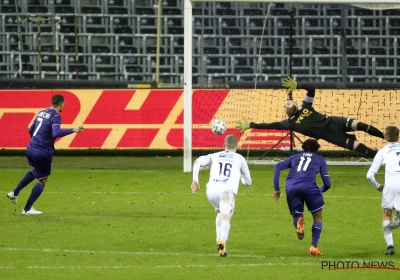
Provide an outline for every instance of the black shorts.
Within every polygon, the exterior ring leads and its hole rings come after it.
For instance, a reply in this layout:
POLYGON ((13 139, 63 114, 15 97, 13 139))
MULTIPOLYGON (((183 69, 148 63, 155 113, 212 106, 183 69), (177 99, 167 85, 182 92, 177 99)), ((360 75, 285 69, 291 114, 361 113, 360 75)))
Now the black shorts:
POLYGON ((338 117, 330 117, 330 120, 326 128, 322 132, 320 138, 328 142, 341 147, 351 150, 353 149, 354 141, 356 141, 356 135, 346 133, 346 132, 353 131, 351 125, 354 120, 350 118, 338 117))

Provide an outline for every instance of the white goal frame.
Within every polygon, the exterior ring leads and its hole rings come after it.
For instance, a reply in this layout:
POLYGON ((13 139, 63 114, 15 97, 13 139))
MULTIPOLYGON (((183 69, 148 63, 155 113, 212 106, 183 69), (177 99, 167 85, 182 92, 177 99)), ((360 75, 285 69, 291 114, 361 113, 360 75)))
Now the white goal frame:
MULTIPOLYGON (((206 2, 202 0, 184 0, 184 78, 184 144, 184 155, 183 172, 192 172, 192 31, 193 33, 192 26, 192 2, 206 2)), ((387 4, 400 5, 400 0, 324 0, 323 4, 387 4)), ((304 4, 321 4, 321 0, 278 0, 272 1, 254 0, 250 0, 250 2, 281 3, 304 4)), ((245 2, 242 0, 219 0, 210 2, 234 2, 238 3, 245 2)))

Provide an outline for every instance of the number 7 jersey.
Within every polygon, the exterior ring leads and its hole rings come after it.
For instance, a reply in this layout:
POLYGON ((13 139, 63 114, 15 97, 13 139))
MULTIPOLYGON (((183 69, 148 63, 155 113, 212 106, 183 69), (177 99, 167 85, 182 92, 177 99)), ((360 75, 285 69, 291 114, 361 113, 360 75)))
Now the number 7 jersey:
POLYGON ((28 145, 32 146, 32 147, 47 151, 52 154, 54 150, 54 145, 56 137, 53 136, 53 126, 57 126, 58 129, 61 124, 61 117, 58 113, 54 108, 49 108, 39 112, 30 128, 29 132, 32 138, 28 145))
POLYGON ((209 181, 207 186, 211 185, 221 185, 221 187, 226 188, 230 190, 236 195, 238 191, 241 174, 243 174, 246 185, 251 185, 252 181, 247 163, 244 157, 238 153, 226 151, 219 152, 200 157, 195 161, 193 171, 193 181, 198 181, 198 174, 200 166, 204 166, 211 165, 210 170, 210 174, 209 181))

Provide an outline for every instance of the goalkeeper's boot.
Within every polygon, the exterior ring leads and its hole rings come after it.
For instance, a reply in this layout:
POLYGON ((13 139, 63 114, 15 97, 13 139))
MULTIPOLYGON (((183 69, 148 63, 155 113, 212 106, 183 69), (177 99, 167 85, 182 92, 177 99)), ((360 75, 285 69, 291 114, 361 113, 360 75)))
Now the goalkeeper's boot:
POLYGON ((393 217, 391 222, 390 225, 391 229, 395 229, 399 227, 400 225, 400 211, 398 211, 396 210, 393 217))
POLYGON ((7 194, 7 198, 15 204, 17 203, 17 200, 18 196, 15 196, 13 191, 7 194))
POLYGON ((219 255, 220 257, 224 257, 228 256, 228 254, 226 250, 225 242, 224 242, 221 240, 219 240, 218 243, 218 247, 219 255))
POLYGON ((321 256, 322 254, 317 247, 315 247, 312 245, 311 244, 310 250, 310 254, 314 256, 321 256))
POLYGON ((299 240, 302 240, 304 237, 304 226, 305 222, 303 217, 300 217, 297 222, 297 236, 299 240))
POLYGON ((386 252, 385 251, 384 255, 394 255, 394 246, 388 246, 386 252))

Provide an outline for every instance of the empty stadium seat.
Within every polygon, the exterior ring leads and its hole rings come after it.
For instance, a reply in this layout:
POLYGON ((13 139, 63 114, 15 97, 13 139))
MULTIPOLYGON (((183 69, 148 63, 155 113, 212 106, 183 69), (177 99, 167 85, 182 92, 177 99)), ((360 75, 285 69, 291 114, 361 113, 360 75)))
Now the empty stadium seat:
MULTIPOLYGON (((17 10, 15 6, 16 5, 2 5, 1 8, 1 13, 9 13, 16 14, 17 10)), ((18 6, 18 12, 21 13, 21 11, 22 11, 20 6, 18 6)))
POLYGON ((128 14, 128 9, 124 7, 108 7, 108 13, 111 14, 115 14, 124 15, 128 14))
POLYGON ((136 6, 135 9, 135 13, 139 15, 155 15, 155 10, 154 8, 144 7, 140 7, 136 6))
POLYGON ((81 13, 86 14, 102 14, 102 10, 101 7, 93 6, 82 6, 81 9, 81 13))
POLYGON ((55 12, 59 14, 71 14, 75 13, 75 8, 71 6, 62 6, 56 5, 54 8, 55 12))
POLYGON ((48 7, 44 6, 36 5, 29 5, 27 10, 28 10, 29 13, 48 13, 48 7))
POLYGON ((162 14, 165 15, 182 15, 182 12, 180 8, 167 8, 163 7, 162 10, 162 14))
POLYGON ((138 53, 138 51, 137 47, 133 46, 119 46, 118 48, 120 53, 125 53, 123 54, 130 53, 134 54, 138 53))

